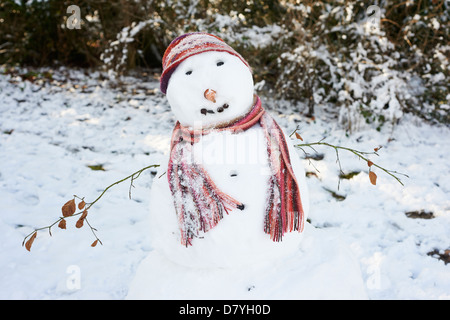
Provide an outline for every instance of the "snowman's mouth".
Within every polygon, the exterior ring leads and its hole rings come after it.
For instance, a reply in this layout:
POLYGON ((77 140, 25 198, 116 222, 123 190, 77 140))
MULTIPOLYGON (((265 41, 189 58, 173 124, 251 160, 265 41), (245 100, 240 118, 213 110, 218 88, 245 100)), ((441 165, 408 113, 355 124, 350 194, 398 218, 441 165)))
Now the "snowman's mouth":
POLYGON ((200 112, 201 113, 206 116, 207 114, 211 114, 220 113, 226 110, 229 106, 230 105, 226 103, 221 106, 217 107, 217 109, 216 110, 204 108, 201 109, 200 112))

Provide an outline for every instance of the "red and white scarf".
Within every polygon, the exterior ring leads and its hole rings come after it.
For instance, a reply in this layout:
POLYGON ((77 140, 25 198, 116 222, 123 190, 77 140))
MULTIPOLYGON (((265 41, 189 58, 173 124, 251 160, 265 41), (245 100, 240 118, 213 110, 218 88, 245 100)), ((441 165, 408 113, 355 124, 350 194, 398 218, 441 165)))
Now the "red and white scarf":
POLYGON ((181 234, 181 243, 186 246, 192 245, 193 238, 198 237, 200 232, 206 232, 216 226, 226 213, 235 208, 243 210, 244 204, 224 193, 217 187, 204 168, 193 160, 193 146, 202 136, 214 131, 220 131, 225 130, 236 133, 247 129, 258 123, 263 129, 267 144, 267 149, 271 174, 269 178, 264 220, 264 232, 268 234, 273 241, 281 241, 284 233, 295 230, 302 231, 304 226, 304 216, 299 187, 291 165, 288 149, 284 134, 279 126, 269 114, 262 108, 260 99, 256 95, 256 102, 251 111, 243 118, 230 125, 217 129, 189 130, 177 122, 172 135, 170 156, 167 173, 170 188, 174 201, 179 226, 181 234))

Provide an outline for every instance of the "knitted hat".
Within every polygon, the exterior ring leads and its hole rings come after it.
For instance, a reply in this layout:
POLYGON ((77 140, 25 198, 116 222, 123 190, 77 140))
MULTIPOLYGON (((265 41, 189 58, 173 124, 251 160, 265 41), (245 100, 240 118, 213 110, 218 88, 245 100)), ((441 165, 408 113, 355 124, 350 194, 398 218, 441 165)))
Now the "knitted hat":
POLYGON ((189 57, 201 53, 211 51, 227 52, 238 57, 247 67, 251 68, 245 59, 231 47, 224 42, 221 38, 211 34, 200 32, 188 33, 178 37, 170 43, 163 56, 162 63, 163 71, 160 80, 160 86, 161 92, 166 93, 167 88, 170 77, 180 63, 189 57))

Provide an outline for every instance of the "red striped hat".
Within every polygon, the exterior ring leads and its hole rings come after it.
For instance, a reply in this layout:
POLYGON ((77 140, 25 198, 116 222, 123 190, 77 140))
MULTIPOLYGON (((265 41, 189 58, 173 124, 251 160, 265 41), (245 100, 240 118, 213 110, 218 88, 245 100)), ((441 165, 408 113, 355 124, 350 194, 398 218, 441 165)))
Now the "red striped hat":
POLYGON ((246 60, 230 46, 225 43, 222 39, 214 35, 202 32, 198 32, 194 33, 188 33, 180 36, 173 40, 167 48, 164 54, 162 62, 163 71, 160 80, 160 86, 161 92, 166 93, 167 88, 170 77, 180 63, 189 57, 201 53, 211 51, 227 52, 238 57, 247 67, 250 67, 246 60))

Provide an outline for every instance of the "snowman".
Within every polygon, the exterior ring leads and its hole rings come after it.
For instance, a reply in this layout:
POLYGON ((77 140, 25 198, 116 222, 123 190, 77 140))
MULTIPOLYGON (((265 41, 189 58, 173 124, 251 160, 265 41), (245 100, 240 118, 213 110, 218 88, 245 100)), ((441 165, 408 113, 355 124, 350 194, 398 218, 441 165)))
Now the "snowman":
POLYGON ((152 197, 151 204, 168 201, 165 208, 152 209, 154 246, 167 254, 168 258, 189 266, 225 266, 250 263, 274 258, 298 247, 308 210, 308 194, 304 169, 289 140, 283 131, 263 107, 260 98, 255 95, 252 72, 246 60, 222 40, 214 35, 203 33, 190 33, 177 38, 168 46, 163 59, 163 73, 161 77, 161 91, 165 93, 177 121, 173 134, 165 181, 158 181, 167 192, 152 197))
MULTIPOLYGON (((293 270, 299 273, 311 267, 301 256, 301 246, 307 224, 306 220, 309 210, 309 198, 304 169, 290 139, 263 106, 261 100, 255 93, 251 67, 244 58, 217 36, 206 33, 188 33, 177 38, 168 46, 163 58, 163 71, 160 82, 161 91, 165 94, 177 121, 171 137, 170 150, 160 172, 154 180, 150 196, 150 232, 153 250, 140 266, 129 294, 130 298, 164 298, 164 292, 171 298, 231 298, 225 294, 233 292, 231 299, 239 297, 240 292, 246 292, 236 279, 251 279, 260 273, 267 276, 273 273, 287 275, 293 270), (192 288, 200 288, 201 296, 193 295, 192 288)), ((262 279, 254 278, 259 287, 265 286, 262 279)), ((290 276, 274 282, 291 282, 290 276)), ((306 246, 312 245, 312 241, 306 241, 306 246)))

